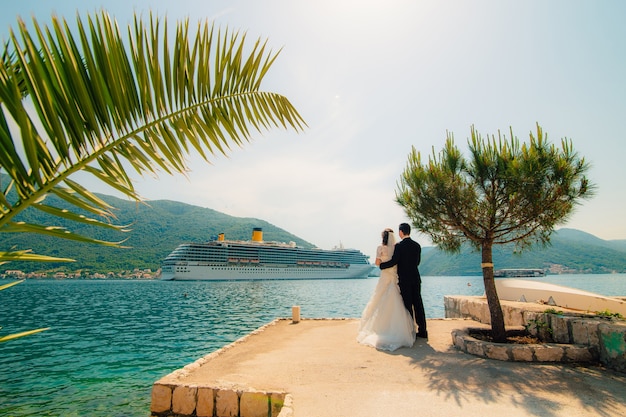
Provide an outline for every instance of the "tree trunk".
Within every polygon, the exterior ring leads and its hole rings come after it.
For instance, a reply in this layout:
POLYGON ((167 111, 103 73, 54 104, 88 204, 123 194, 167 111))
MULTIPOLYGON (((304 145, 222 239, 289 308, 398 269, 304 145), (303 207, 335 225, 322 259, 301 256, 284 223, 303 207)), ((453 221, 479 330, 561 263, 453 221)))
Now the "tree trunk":
POLYGON ((497 293, 495 285, 492 251, 492 242, 483 242, 482 249, 482 267, 484 287, 490 313, 492 334, 493 340, 496 342, 506 342, 506 334, 503 313, 497 293))

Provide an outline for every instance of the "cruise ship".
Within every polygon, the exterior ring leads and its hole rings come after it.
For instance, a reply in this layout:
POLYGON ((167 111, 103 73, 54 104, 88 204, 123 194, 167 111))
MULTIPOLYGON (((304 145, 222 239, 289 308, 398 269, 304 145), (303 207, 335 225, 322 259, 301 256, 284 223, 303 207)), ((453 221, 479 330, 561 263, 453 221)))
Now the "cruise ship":
POLYGON ((219 234, 217 240, 201 243, 183 243, 165 258, 161 270, 161 280, 254 280, 366 278, 374 267, 369 262, 369 257, 357 250, 341 248, 330 250, 300 248, 293 242, 288 243, 263 241, 263 233, 261 228, 253 228, 251 241, 226 240, 223 233, 219 234))

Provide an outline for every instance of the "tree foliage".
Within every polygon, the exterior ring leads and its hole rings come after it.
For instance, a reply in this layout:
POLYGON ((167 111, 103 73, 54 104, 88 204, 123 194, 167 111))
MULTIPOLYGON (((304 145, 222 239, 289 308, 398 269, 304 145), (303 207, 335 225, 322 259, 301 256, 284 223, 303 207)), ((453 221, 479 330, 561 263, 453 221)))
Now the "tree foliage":
MULTIPOLYGON (((105 241, 74 233, 63 227, 17 221, 16 217, 28 207, 77 223, 124 231, 125 225, 115 225, 114 208, 73 179, 72 175, 80 171, 86 172, 131 199, 142 200, 132 184, 130 169, 144 175, 185 173, 188 169, 185 157, 194 152, 209 162, 211 155, 227 152, 251 139, 253 133, 274 127, 289 128, 300 131, 307 125, 285 96, 260 90, 261 83, 278 55, 267 50, 267 44, 258 40, 251 45, 238 32, 216 29, 209 22, 199 23, 194 33, 188 21, 176 23, 173 38, 169 34, 167 20, 151 16, 147 24, 136 16, 125 41, 114 19, 104 12, 85 19, 77 17, 75 34, 64 19, 54 17, 50 26, 42 26, 34 19, 32 32, 21 19, 5 46, 0 64, 0 168, 12 178, 0 194, 0 232, 27 232, 118 247, 123 241, 105 241), (47 203, 46 198, 53 193, 74 209, 61 208, 47 203), (6 198, 12 189, 18 194, 15 202, 6 198)), ((0 262, 16 258, 20 253, 1 252, 0 262)))
POLYGON ((493 279, 492 245, 515 243, 516 250, 522 251, 535 244, 547 245, 555 226, 566 221, 581 198, 589 198, 593 193, 593 187, 585 175, 590 166, 574 151, 571 140, 562 139, 560 148, 550 143, 537 123, 535 135, 531 131, 528 143, 521 143, 510 128, 510 138, 500 133, 484 138, 471 126, 471 137, 468 141, 469 157, 465 158, 455 144, 453 134, 448 132, 444 149, 438 153, 433 150, 427 163, 423 163, 420 152, 413 148, 399 183, 396 198, 416 228, 430 238, 441 249, 450 252, 458 252, 465 241, 483 254, 481 264, 491 315, 494 337, 504 338, 504 322, 493 279))

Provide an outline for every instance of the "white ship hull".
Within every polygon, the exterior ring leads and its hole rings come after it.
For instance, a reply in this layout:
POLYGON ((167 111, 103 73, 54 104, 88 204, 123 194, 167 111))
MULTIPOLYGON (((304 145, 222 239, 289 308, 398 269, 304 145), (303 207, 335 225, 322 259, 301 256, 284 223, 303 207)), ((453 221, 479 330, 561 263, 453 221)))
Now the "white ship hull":
POLYGON ((358 250, 341 248, 330 250, 324 250, 316 248, 301 248, 292 243, 268 242, 262 241, 262 230, 255 227, 251 241, 242 241, 224 240, 221 233, 218 240, 202 243, 183 243, 167 256, 162 265, 161 280, 280 280, 309 279, 340 279, 367 278, 374 266, 369 263, 368 257, 358 250))
POLYGON ((367 278, 374 267, 371 265, 351 265, 347 268, 293 267, 235 266, 212 265, 195 265, 189 264, 185 265, 177 266, 173 272, 163 271, 161 277, 162 280, 191 280, 196 281, 209 280, 281 280, 310 279, 344 279, 367 278))

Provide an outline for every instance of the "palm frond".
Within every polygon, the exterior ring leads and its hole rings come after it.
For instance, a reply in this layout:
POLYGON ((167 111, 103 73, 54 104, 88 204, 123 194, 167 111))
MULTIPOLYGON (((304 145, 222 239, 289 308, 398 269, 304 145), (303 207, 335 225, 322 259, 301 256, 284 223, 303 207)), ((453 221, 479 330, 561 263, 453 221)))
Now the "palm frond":
MULTIPOLYGON (((0 343, 6 342, 12 340, 22 337, 30 335, 44 331, 49 330, 49 328, 40 328, 38 329, 32 330, 11 334, 3 336, 0 336, 0 343)), ((0 291, 21 283, 25 280, 18 280, 7 284, 0 285, 0 291)), ((0 329, 2 329, 1 325, 0 329)))
MULTIPOLYGON (((42 262, 75 262, 75 259, 67 258, 55 257, 37 254, 29 250, 21 250, 17 251, 0 251, 0 265, 10 261, 19 261, 42 262)), ((0 291, 4 288, 0 287, 0 291)))
POLYGON ((124 40, 115 20, 104 11, 84 20, 79 15, 75 34, 65 20, 54 17, 50 26, 41 26, 34 18, 31 32, 20 19, 4 48, 0 66, 0 167, 11 177, 0 199, 0 232, 30 231, 103 244, 121 244, 80 237, 70 232, 43 226, 20 224, 15 217, 24 210, 34 206, 56 216, 106 227, 117 227, 101 221, 84 217, 83 210, 98 216, 114 217, 110 206, 70 178, 81 169, 131 199, 140 200, 127 170, 132 169, 142 175, 185 173, 188 169, 186 159, 190 152, 196 152, 208 161, 215 154, 224 154, 250 140, 254 133, 275 127, 302 131, 307 125, 286 97, 278 94, 259 90, 263 79, 278 55, 268 51, 266 42, 257 41, 250 47, 244 35, 228 30, 217 29, 207 21, 199 23, 195 32, 190 31, 188 21, 176 23, 172 46, 168 42, 167 20, 150 16, 148 24, 136 17, 124 40), (52 192, 74 208, 70 211, 56 207, 37 205, 52 192), (14 134, 9 127, 9 118, 17 125, 19 134, 14 134), (6 197, 12 187, 18 199, 14 202, 6 197))
POLYGON ((73 240, 85 243, 105 245, 106 246, 119 247, 126 239, 116 242, 111 242, 95 239, 77 234, 73 233, 65 228, 58 226, 44 226, 22 222, 12 222, 4 225, 2 231, 5 233, 35 233, 64 239, 73 240))
POLYGON ((42 328, 38 329, 11 334, 3 336, 0 336, 0 343, 6 342, 11 340, 30 335, 44 331, 51 329, 49 328, 42 328))
POLYGON ((0 285, 0 291, 1 291, 8 288, 21 283, 24 280, 16 280, 18 281, 14 281, 7 284, 0 285))

